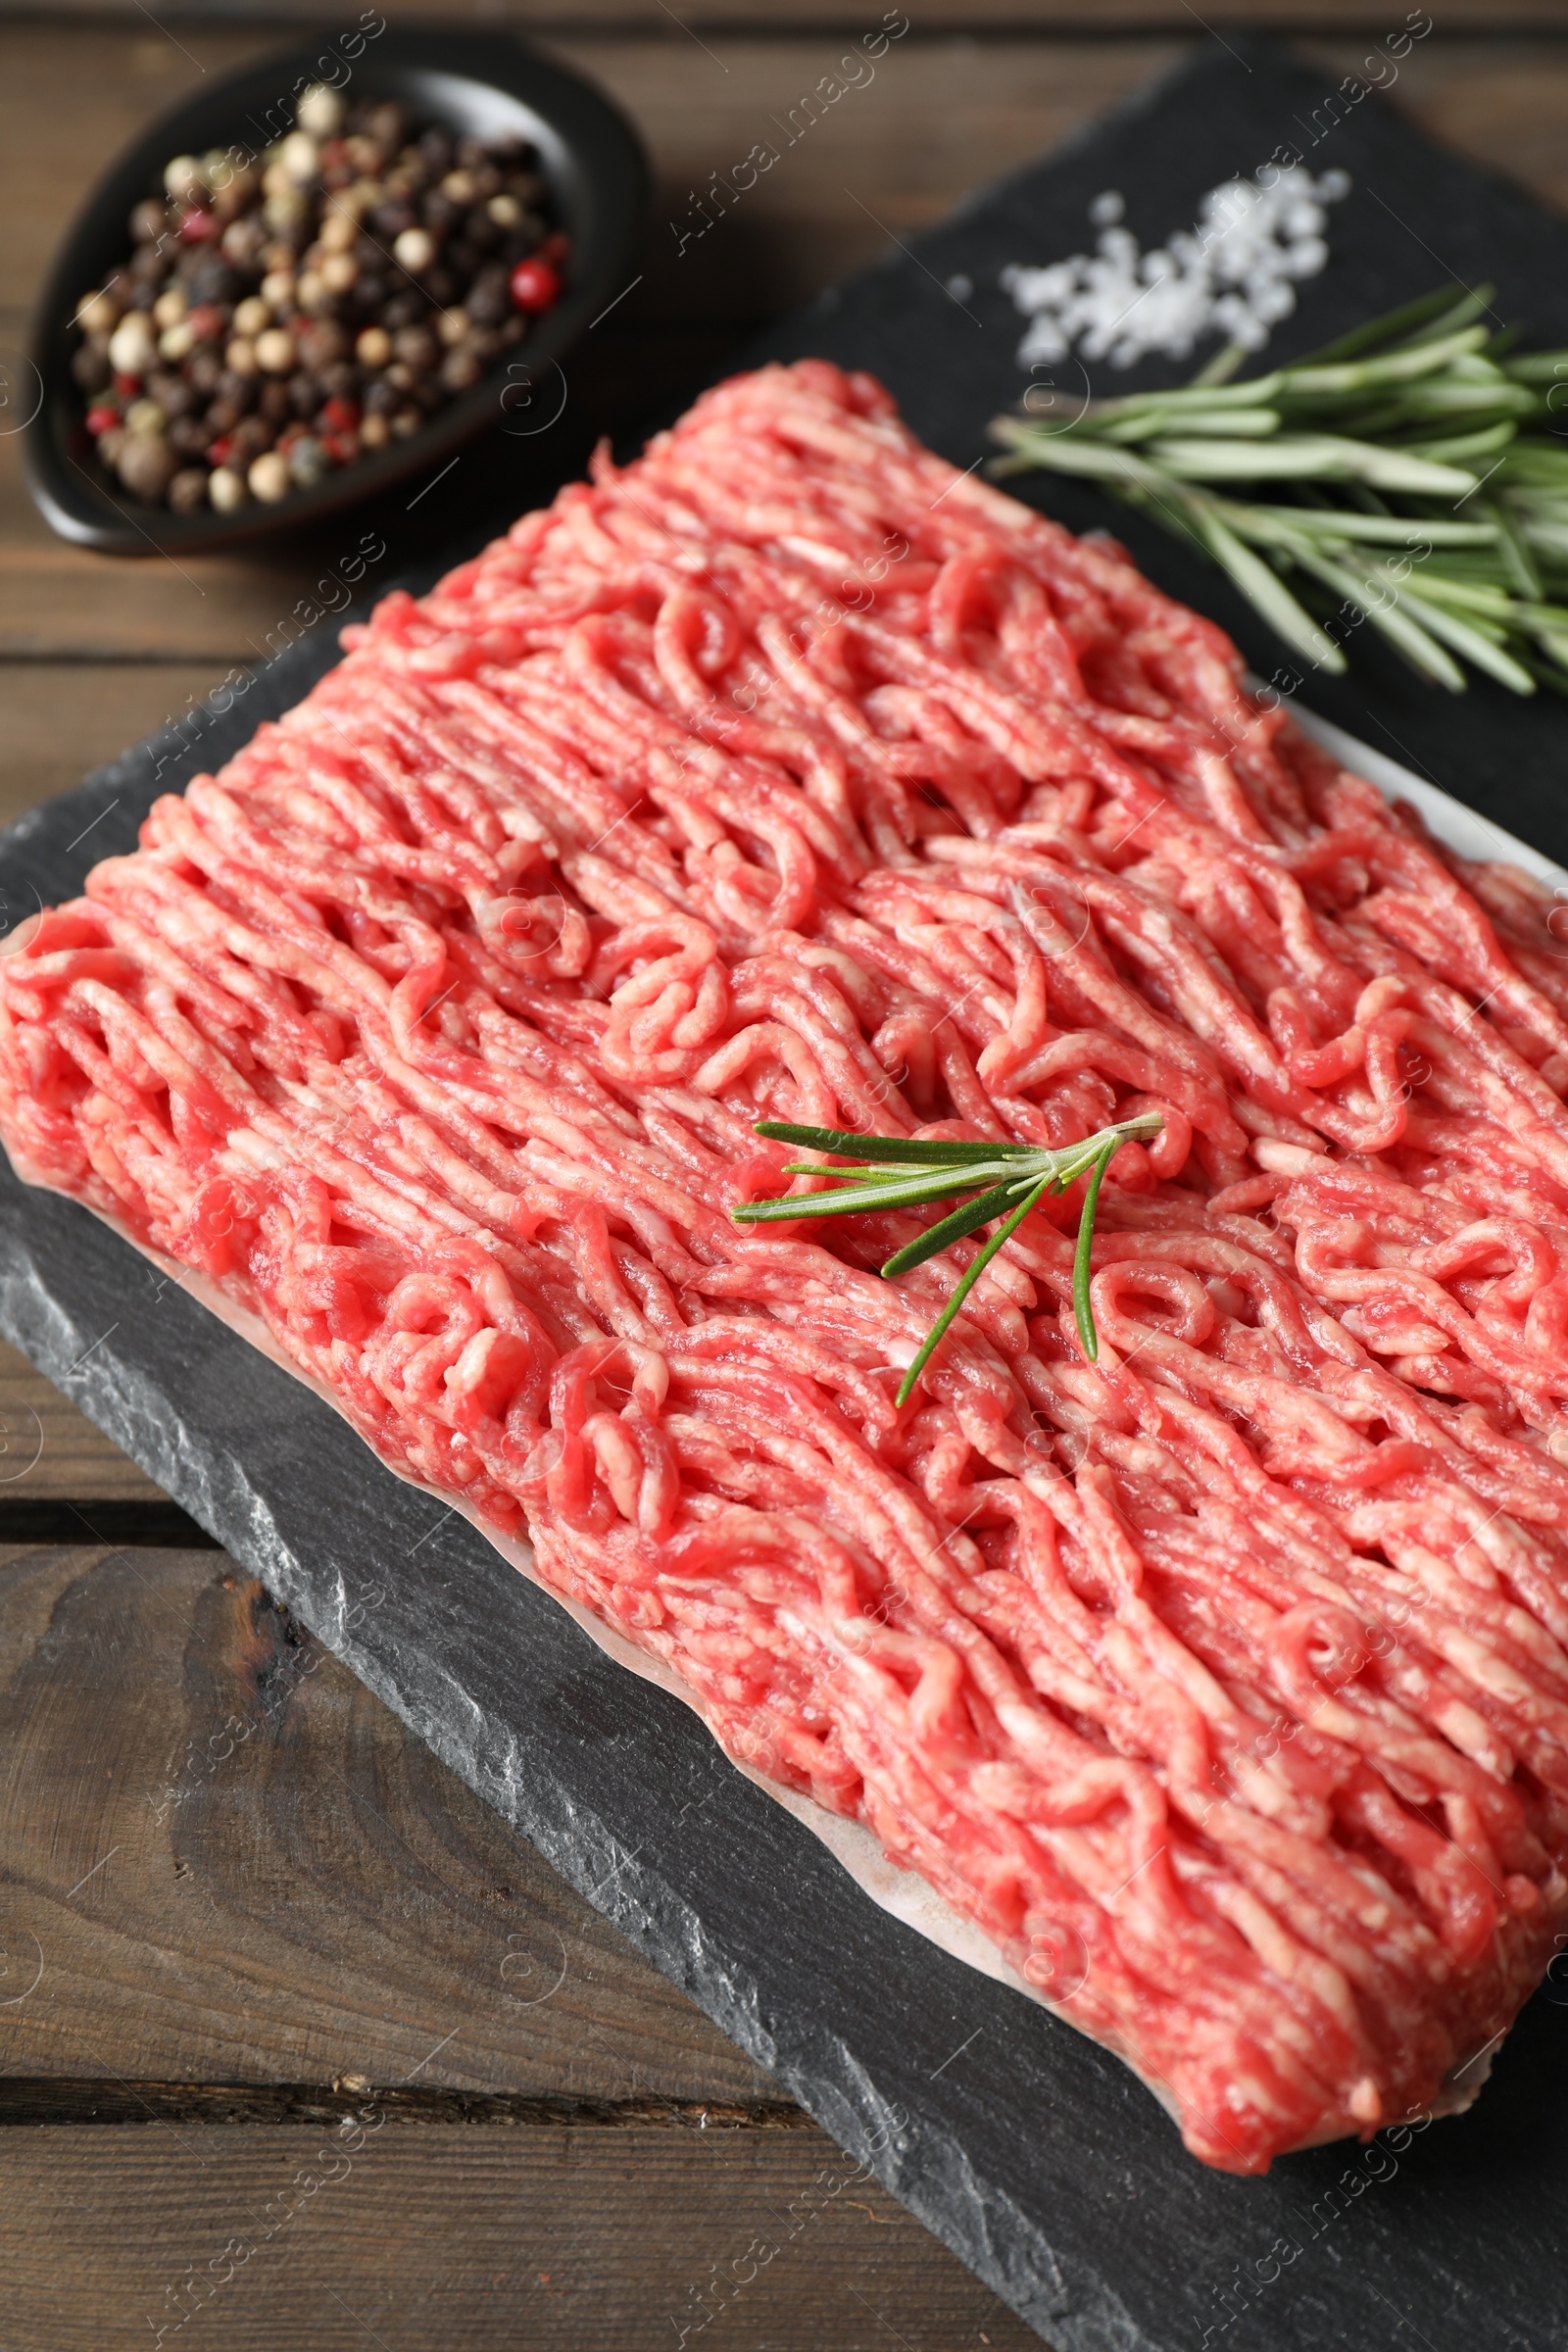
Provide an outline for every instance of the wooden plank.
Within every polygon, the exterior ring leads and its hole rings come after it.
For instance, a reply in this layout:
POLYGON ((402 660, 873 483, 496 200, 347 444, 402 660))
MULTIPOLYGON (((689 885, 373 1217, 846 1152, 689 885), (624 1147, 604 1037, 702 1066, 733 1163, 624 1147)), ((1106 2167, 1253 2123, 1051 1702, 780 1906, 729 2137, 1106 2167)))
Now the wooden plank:
MULTIPOLYGON (((379 0, 379 11, 391 24, 444 22, 508 25, 534 35, 569 34, 586 25, 601 33, 654 32, 674 42, 700 31, 725 44, 726 59, 744 41, 810 28, 829 36, 857 38, 900 12, 914 17, 914 37, 985 37, 1023 31, 1055 37, 1127 29, 1190 33, 1195 14, 1184 0, 942 0, 935 8, 895 12, 879 0, 860 8, 849 0, 685 0, 672 12, 656 0, 489 0, 480 14, 471 0, 379 0)), ((1408 11, 1370 0, 1205 0, 1202 24, 1291 34, 1350 29, 1378 39, 1398 29, 1408 11)), ((1445 32, 1500 33, 1563 29, 1563 0, 1446 0, 1435 16, 1445 32)), ((270 24, 274 38, 297 37, 302 27, 355 23, 359 9, 350 7, 334 20, 318 0, 246 0, 245 20, 270 24)), ((214 14, 209 0, 167 0, 157 20, 203 56, 214 14)), ((144 24, 136 0, 52 0, 50 14, 144 24)))
POLYGON ((162 1500, 162 1490, 7 1343, 0 1341, 0 1529, 18 1504, 69 1498, 87 1504, 108 1499, 125 1502, 162 1500))
POLYGON ((0 2132, 0 2203, 7 2215, 6 2340, 21 2352, 81 2352, 87 2346, 200 2344, 208 2352, 271 2352, 295 2342, 315 2352, 616 2352, 703 2341, 781 2352, 948 2352, 956 2346, 1040 2352, 1040 2341, 818 2132, 647 2132, 397 2125, 372 2098, 350 2128, 62 2129, 0 2132))
POLYGON ((9 1988, 0 1994, 0 2074, 62 2082, 324 2085, 347 2074, 378 2083, 587 2101, 777 2103, 776 2087, 267 1594, 220 1552, 57 1550, 0 1547, 0 1702, 9 1767, 0 1793, 0 1935, 9 1988))
POLYGON ((1168 41, 906 41, 889 49, 869 82, 852 89, 814 121, 805 102, 845 47, 821 38, 752 40, 719 56, 661 38, 557 39, 551 45, 569 63, 597 79, 639 122, 655 161, 657 183, 646 278, 635 299, 643 312, 688 318, 787 310, 888 249, 889 240, 944 217, 967 192, 1040 153, 1174 63, 1191 44, 1168 41), (715 172, 727 177, 759 142, 772 146, 779 158, 758 180, 707 235, 696 200, 715 172))

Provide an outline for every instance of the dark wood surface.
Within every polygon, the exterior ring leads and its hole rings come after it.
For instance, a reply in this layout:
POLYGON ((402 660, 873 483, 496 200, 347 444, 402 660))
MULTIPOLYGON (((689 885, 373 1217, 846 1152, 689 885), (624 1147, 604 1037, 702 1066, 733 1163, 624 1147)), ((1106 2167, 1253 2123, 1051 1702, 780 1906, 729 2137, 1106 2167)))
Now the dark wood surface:
MULTIPOLYGON (((1037 2340, 791 2103, 13 1351, 0 1348, 0 2346, 22 2352, 182 2341, 215 2352, 277 2346, 636 2352, 703 2337, 733 2352, 1024 2346, 1037 2340)), ((583 416, 612 429, 713 364, 755 327, 1120 98, 1202 36, 1184 0, 942 0, 884 60, 875 84, 816 128, 705 251, 676 265, 666 220, 863 26, 839 0, 553 0, 486 9, 438 0, 422 17, 524 24, 611 90, 643 125, 660 185, 645 279, 572 392, 583 416)), ((14 438, 0 436, 0 820, 64 788, 246 662, 335 551, 330 536, 266 556, 124 565, 54 542, 25 500, 14 438)), ((154 112, 323 11, 303 5, 241 18, 127 3, 0 20, 0 348, 17 343, 51 250, 105 158, 154 112)), ((1561 203, 1568 197, 1568 0, 1443 0, 1395 95, 1426 128, 1561 203)), ((1362 0, 1202 0, 1208 26, 1282 25, 1345 71, 1402 15, 1362 0)), ((460 471, 449 489, 388 529, 388 577, 508 495, 460 471)))

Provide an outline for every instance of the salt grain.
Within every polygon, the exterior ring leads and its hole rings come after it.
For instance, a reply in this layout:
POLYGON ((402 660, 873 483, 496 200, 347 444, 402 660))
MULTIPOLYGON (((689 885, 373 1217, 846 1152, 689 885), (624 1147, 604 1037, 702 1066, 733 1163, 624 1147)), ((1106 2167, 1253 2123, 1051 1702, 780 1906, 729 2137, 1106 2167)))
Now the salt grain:
POLYGON ((1267 188, 1256 179, 1229 181, 1205 195, 1195 228, 1171 235, 1164 246, 1146 253, 1123 223, 1124 201, 1117 191, 1105 191, 1090 205, 1090 221, 1100 232, 1094 254, 1079 254, 1044 268, 1009 266, 1001 272, 1001 284, 1030 323, 1017 352, 1021 368, 1063 360, 1076 345, 1083 357, 1127 368, 1151 354, 1185 359, 1204 337, 1216 332, 1251 351, 1261 348, 1273 328, 1296 309, 1296 283, 1320 273, 1329 259, 1327 207, 1348 194, 1351 180, 1342 170, 1315 176, 1298 165, 1278 172, 1267 188))

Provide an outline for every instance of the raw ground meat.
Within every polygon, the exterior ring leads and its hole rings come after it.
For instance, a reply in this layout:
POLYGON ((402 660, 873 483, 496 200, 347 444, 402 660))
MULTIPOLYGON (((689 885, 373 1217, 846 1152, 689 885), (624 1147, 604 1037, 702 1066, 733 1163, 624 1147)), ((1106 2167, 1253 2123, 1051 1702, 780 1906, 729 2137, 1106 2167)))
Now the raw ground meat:
POLYGON ((1248 694, 1222 632, 1154 591, 1110 539, 1073 537, 918 446, 873 381, 809 362, 722 384, 624 471, 608 461, 419 601, 390 595, 303 705, 146 819, 141 845, 19 933, 0 968, 0 1128, 19 1173, 85 1200, 252 1309, 386 1460, 533 1545, 542 1578, 675 1671, 736 1757, 872 1830, 1076 2024, 1125 2056, 1177 2111, 1190 2149, 1230 2171, 1423 2109, 1514 2017, 1568 1919, 1568 983, 1540 887, 1507 868, 1465 868, 1248 694), (874 1269, 931 1214, 740 1229, 729 1207, 789 1184, 757 1120, 1056 1145, 1153 1107, 1163 1128, 1111 1163, 1093 1255, 1099 1363, 1085 1362, 1070 1311, 1077 1190, 1036 1211, 980 1284, 906 1408, 894 1391, 977 1242, 886 1283, 874 1269))

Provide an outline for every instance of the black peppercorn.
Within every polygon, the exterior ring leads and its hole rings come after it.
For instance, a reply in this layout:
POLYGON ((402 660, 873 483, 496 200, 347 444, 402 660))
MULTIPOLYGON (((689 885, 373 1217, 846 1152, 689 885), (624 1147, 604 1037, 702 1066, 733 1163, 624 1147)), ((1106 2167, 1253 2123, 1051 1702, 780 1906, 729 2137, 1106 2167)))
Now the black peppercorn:
POLYGON ((299 356, 303 366, 310 370, 315 371, 345 359, 349 349, 349 339, 343 327, 333 318, 322 318, 316 320, 300 334, 298 341, 299 356))
POLYGON ((199 397, 211 399, 217 392, 223 372, 221 360, 216 351, 209 349, 197 349, 186 363, 186 377, 199 397))
POLYGON ((437 339, 426 325, 410 325, 399 330, 394 339, 394 348, 397 360, 407 368, 416 371, 426 370, 434 366, 438 357, 437 339))
POLYGON ((318 381, 323 398, 352 399, 357 397, 360 379, 359 370, 352 362, 344 360, 334 363, 318 370, 318 381))
POLYGON ((175 420, 170 427, 168 436, 171 446, 180 458, 195 459, 202 458, 216 436, 209 417, 195 415, 188 415, 175 420))
POLYGON ((455 348, 446 354, 440 372, 440 383, 446 391, 456 394, 469 389, 479 378, 482 372, 481 362, 469 344, 455 348))
POLYGON ((242 470, 257 457, 271 447, 275 436, 272 427, 260 416, 251 416, 242 419, 233 432, 230 464, 242 470))
POLYGON ((506 317, 510 308, 510 295, 504 279, 497 283, 482 278, 475 281, 463 306, 476 322, 487 325, 498 325, 506 317))
POLYGON ((368 112, 364 125, 365 133, 395 154, 402 146, 407 136, 407 119, 402 108, 395 102, 388 101, 375 104, 368 112))
POLYGON ((90 394, 106 389, 112 378, 112 370, 105 345, 101 343, 84 343, 73 357, 72 371, 74 379, 82 390, 90 394))
POLYGON ((292 415, 307 413, 296 408, 291 396, 292 386, 277 378, 271 378, 263 384, 259 394, 257 406, 259 415, 275 427, 281 426, 292 415))
POLYGON ((240 272, 215 253, 199 252, 188 272, 180 272, 191 304, 231 304, 239 298, 241 291, 240 272))
POLYGON ((246 414, 254 404, 258 387, 255 377, 224 368, 220 377, 218 387, 218 398, 232 408, 237 416, 246 414))
POLYGON ((416 290, 408 290, 394 295, 383 306, 379 321, 391 333, 412 325, 426 316, 429 306, 424 296, 416 290))
POLYGON ((176 514, 194 514, 208 504, 208 474, 205 468, 189 467, 176 472, 169 484, 167 495, 169 507, 176 514))

